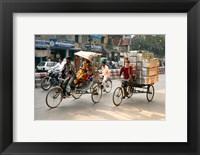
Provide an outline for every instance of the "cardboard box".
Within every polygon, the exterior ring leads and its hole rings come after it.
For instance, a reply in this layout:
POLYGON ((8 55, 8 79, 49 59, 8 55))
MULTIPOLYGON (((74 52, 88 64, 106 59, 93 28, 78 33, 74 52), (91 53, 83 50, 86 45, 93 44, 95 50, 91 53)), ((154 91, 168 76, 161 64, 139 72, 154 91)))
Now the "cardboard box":
POLYGON ((152 59, 143 59, 142 62, 142 67, 151 68, 155 67, 159 67, 159 59, 158 58, 154 58, 152 59))
POLYGON ((153 59, 154 58, 154 54, 153 53, 145 52, 143 53, 142 54, 142 59, 153 59))
POLYGON ((143 66, 142 71, 142 77, 153 76, 154 75, 158 75, 159 74, 159 70, 158 67, 150 68, 144 68, 143 66))
POLYGON ((138 61, 137 60, 136 66, 136 70, 142 70, 142 62, 138 61))
POLYGON ((134 56, 130 56, 129 59, 130 63, 136 63, 137 59, 138 58, 134 56))
POLYGON ((137 57, 137 51, 130 51, 130 55, 128 56, 133 57, 137 57))
POLYGON ((136 79, 141 79, 142 77, 142 71, 136 70, 136 79))
POLYGON ((142 84, 153 84, 157 82, 158 82, 158 75, 154 75, 156 76, 143 77, 142 80, 142 84))
POLYGON ((137 59, 135 60, 139 61, 142 61, 142 53, 137 53, 137 59))
POLYGON ((158 75, 156 75, 154 76, 144 77, 136 79, 136 83, 139 84, 147 84, 145 85, 150 84, 156 84, 154 83, 158 82, 159 78, 158 75))

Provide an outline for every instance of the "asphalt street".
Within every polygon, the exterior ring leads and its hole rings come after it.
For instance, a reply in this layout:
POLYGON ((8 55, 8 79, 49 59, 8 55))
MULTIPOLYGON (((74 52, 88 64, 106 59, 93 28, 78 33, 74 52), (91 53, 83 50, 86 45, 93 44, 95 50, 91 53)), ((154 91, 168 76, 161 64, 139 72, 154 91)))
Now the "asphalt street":
POLYGON ((125 98, 119 106, 115 106, 113 103, 112 98, 113 93, 116 87, 120 86, 120 80, 113 80, 113 87, 111 93, 103 93, 102 97, 99 103, 94 104, 91 99, 91 94, 83 94, 80 99, 75 99, 72 97, 64 99, 62 101, 58 107, 51 110, 46 104, 45 98, 48 91, 45 91, 40 88, 35 88, 35 103, 34 108, 35 120, 165 120, 165 74, 159 74, 159 82, 154 85, 155 90, 155 94, 152 102, 148 102, 146 98, 146 94, 142 93, 143 94, 135 94, 130 98, 125 98))

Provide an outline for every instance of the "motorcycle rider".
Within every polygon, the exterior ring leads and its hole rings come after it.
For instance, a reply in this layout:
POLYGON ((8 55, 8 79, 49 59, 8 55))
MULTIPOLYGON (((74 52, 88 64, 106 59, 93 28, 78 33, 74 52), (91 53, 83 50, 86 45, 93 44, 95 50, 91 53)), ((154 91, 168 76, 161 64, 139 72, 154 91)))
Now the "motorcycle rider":
POLYGON ((56 77, 59 82, 58 78, 59 74, 62 70, 64 65, 63 59, 61 58, 60 57, 58 61, 60 61, 53 67, 51 67, 51 69, 56 71, 56 77))
POLYGON ((57 70, 62 71, 64 64, 64 63, 62 58, 59 58, 59 62, 53 67, 52 68, 53 70, 57 70))
MULTIPOLYGON (((62 69, 62 77, 64 80, 62 87, 63 87, 63 92, 65 98, 66 95, 66 88, 68 85, 71 89, 72 85, 73 80, 74 82, 75 76, 75 70, 73 64, 71 62, 71 57, 67 57, 66 59, 66 63, 65 63, 63 68, 62 69)), ((67 92, 67 95, 70 95, 70 92, 67 92)))

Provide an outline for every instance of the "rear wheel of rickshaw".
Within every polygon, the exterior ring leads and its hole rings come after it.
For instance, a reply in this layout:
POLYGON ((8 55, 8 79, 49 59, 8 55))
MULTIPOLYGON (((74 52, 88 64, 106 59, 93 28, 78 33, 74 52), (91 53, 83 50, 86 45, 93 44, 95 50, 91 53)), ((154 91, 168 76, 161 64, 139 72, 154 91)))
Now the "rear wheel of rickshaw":
POLYGON ((113 103, 117 106, 119 106, 121 103, 123 99, 123 91, 121 87, 117 87, 114 92, 113 95, 113 103))
POLYGON ((97 86, 94 86, 92 91, 91 94, 92 101, 95 103, 98 103, 100 100, 102 96, 102 90, 100 86, 99 85, 95 85, 97 86))
POLYGON ((51 108, 55 108, 61 103, 63 96, 62 89, 60 87, 56 87, 52 89, 47 93, 46 98, 46 102, 47 106, 51 108))
POLYGON ((134 89, 134 87, 130 86, 128 86, 127 89, 127 93, 128 93, 127 97, 130 98, 132 97, 134 89))
POLYGON ((109 79, 108 79, 105 84, 105 88, 107 94, 108 93, 112 90, 112 81, 109 79))
POLYGON ((76 89, 72 90, 72 94, 73 98, 78 99, 82 96, 82 91, 78 89, 74 88, 76 89))
POLYGON ((151 102, 153 100, 154 94, 155 93, 154 90, 154 86, 153 85, 149 85, 147 86, 147 90, 146 97, 149 102, 151 102))

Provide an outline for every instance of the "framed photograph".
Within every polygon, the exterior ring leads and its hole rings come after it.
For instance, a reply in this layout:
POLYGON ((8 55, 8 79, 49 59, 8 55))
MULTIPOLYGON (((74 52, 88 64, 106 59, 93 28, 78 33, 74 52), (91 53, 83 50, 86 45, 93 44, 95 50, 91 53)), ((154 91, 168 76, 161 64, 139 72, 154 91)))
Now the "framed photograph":
POLYGON ((2 154, 95 154, 199 154, 200 147, 198 94, 199 86, 198 82, 199 40, 199 13, 200 5, 198 0, 189 1, 183 0, 172 1, 168 0, 144 1, 137 1, 133 0, 127 1, 107 1, 97 0, 93 1, 45 0, 41 1, 33 0, 12 0, 6 1, 0 0, 0 63, 0 86, 0 106, 1 127, 0 150, 2 154), (118 77, 122 76, 123 80, 119 81, 118 77))

